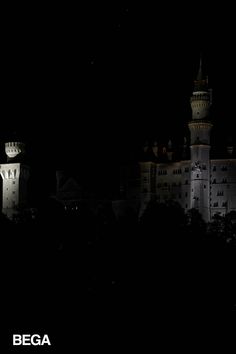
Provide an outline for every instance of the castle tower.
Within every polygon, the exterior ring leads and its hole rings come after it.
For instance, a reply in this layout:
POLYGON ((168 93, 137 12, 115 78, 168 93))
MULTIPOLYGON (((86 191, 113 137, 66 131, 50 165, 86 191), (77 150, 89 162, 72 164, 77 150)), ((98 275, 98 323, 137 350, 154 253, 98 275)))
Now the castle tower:
POLYGON ((6 142, 5 145, 5 152, 7 156, 7 163, 1 164, 0 167, 0 173, 3 181, 2 186, 2 211, 9 219, 13 219, 15 214, 17 215, 21 209, 25 207, 27 203, 27 183, 29 176, 29 167, 21 163, 25 151, 25 147, 23 143, 19 142, 6 142))
POLYGON ((209 221, 210 217, 210 162, 210 134, 212 127, 212 123, 210 122, 211 92, 208 88, 208 82, 207 77, 204 77, 202 70, 202 61, 201 59, 197 78, 194 83, 194 88, 192 96, 190 100, 192 111, 192 119, 188 125, 190 130, 191 140, 190 144, 191 158, 191 199, 190 204, 191 208, 196 208, 202 215, 205 221, 209 221))

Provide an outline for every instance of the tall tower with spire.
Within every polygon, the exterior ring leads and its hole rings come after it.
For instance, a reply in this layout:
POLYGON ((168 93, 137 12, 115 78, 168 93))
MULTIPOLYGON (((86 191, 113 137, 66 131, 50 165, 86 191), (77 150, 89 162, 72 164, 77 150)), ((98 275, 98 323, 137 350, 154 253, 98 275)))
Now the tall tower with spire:
POLYGON ((6 142, 5 145, 5 152, 7 156, 7 163, 1 164, 0 167, 0 173, 3 181, 2 186, 2 212, 10 219, 14 219, 14 215, 17 215, 21 209, 25 207, 27 203, 27 184, 29 176, 29 167, 22 163, 23 158, 25 150, 25 145, 20 142, 6 142))
POLYGON ((191 194, 190 204, 191 208, 196 208, 202 215, 205 221, 210 221, 210 147, 210 133, 213 125, 210 120, 210 108, 212 103, 211 92, 208 87, 208 80, 206 76, 204 76, 202 66, 202 57, 200 61, 199 69, 196 80, 194 82, 194 89, 190 100, 192 111, 192 118, 188 125, 190 130, 191 140, 190 144, 191 158, 191 194))

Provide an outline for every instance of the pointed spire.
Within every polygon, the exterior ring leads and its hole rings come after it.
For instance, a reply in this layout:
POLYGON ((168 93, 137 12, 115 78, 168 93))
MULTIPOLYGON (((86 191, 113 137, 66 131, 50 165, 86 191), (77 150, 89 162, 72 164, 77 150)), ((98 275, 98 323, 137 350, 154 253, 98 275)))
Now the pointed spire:
POLYGON ((199 81, 203 80, 202 64, 202 54, 201 52, 200 56, 199 71, 198 69, 197 81, 199 81))
POLYGON ((196 80, 194 82, 194 90, 195 92, 200 91, 204 91, 208 90, 208 78, 204 75, 203 74, 202 56, 202 54, 201 53, 200 58, 199 68, 196 80))

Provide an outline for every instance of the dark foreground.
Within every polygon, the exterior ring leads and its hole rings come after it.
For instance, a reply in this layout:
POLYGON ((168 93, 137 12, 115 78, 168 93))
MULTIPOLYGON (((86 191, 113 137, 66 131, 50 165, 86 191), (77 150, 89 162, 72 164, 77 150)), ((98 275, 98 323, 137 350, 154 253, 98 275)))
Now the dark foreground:
POLYGON ((235 330, 236 296, 235 280, 236 260, 236 252, 234 215, 226 220, 218 217, 209 228, 194 210, 186 217, 180 208, 175 205, 164 206, 153 203, 140 221, 129 209, 121 220, 117 221, 111 211, 105 208, 94 214, 85 206, 75 213, 65 213, 61 209, 44 212, 36 220, 15 225, 2 218, 1 223, 1 249, 2 309, 5 332, 4 343, 9 346, 13 333, 48 334, 52 343, 51 352, 60 352, 61 347, 77 349, 81 352, 89 352, 100 351, 110 353, 127 350, 132 351, 141 350, 148 353, 150 348, 159 348, 164 344, 166 348, 193 345, 207 338, 209 343, 217 343, 227 333, 227 344, 235 330), (87 295, 85 291, 86 282, 88 286, 87 295))

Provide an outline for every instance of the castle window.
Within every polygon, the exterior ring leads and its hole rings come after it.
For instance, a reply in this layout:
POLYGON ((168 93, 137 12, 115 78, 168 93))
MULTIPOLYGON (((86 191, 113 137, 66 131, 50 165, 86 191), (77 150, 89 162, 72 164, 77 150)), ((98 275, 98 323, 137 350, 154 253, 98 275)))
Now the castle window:
POLYGON ((199 175, 197 173, 197 178, 199 178, 199 175))
POLYGON ((213 179, 212 184, 216 184, 216 179, 213 179))
POLYGON ((204 189, 206 189, 206 185, 204 185, 204 189))
POLYGON ((223 171, 227 171, 227 166, 222 166, 221 170, 223 171))
POLYGON ((15 191, 13 191, 12 194, 15 194, 15 191))
POLYGON ((218 207, 218 202, 214 202, 213 207, 218 207))
POLYGON ((216 171, 216 166, 213 166, 213 171, 216 171))
POLYGON ((222 191, 218 191, 217 194, 217 196, 223 196, 224 194, 224 192, 222 191))
POLYGON ((187 205, 186 203, 185 208, 188 208, 188 204, 187 205))
POLYGON ((204 163, 202 166, 203 171, 204 170, 206 170, 206 165, 204 163))
POLYGON ((158 175, 167 175, 167 170, 159 170, 158 173, 158 175))
POLYGON ((12 184, 15 184, 15 181, 13 181, 12 184))
POLYGON ((188 171, 189 173, 189 168, 187 166, 185 169, 186 174, 188 171))
POLYGON ((185 184, 187 185, 188 184, 188 180, 185 180, 185 184))
POLYGON ((188 192, 185 192, 185 197, 189 196, 188 195, 188 192))
POLYGON ((227 200, 226 202, 222 202, 222 207, 227 207, 227 200))
POLYGON ((225 178, 223 178, 222 183, 227 183, 227 179, 225 178))
POLYGON ((173 174, 181 174, 182 170, 181 172, 181 169, 175 169, 174 171, 173 169, 173 174))

